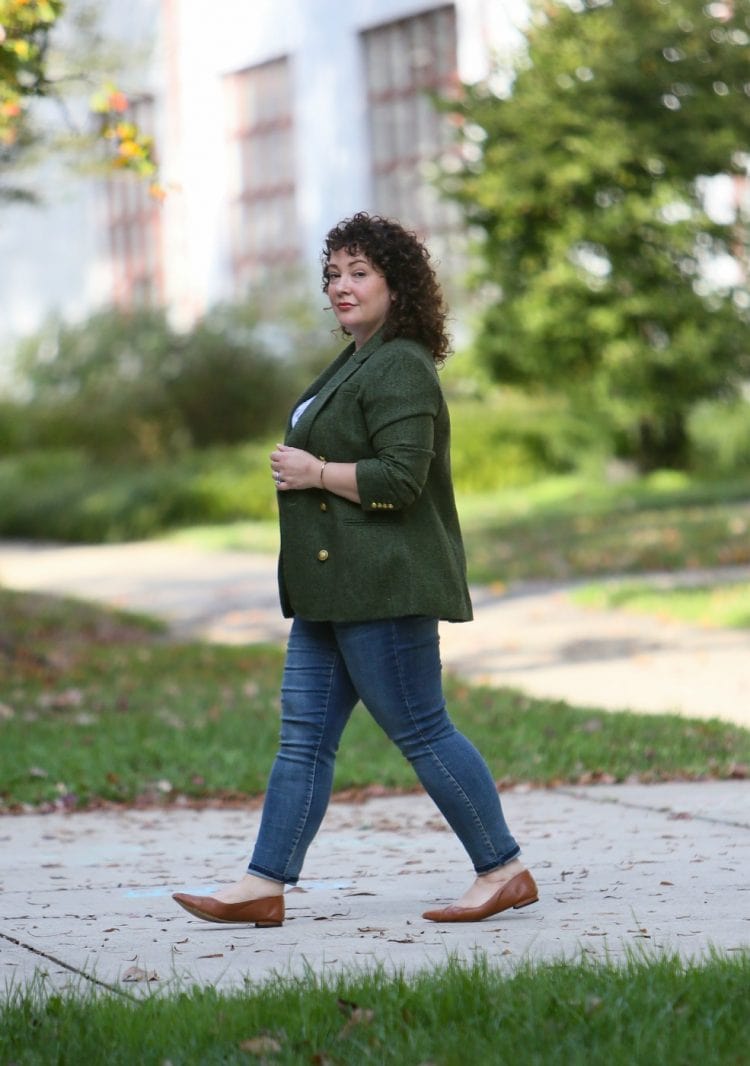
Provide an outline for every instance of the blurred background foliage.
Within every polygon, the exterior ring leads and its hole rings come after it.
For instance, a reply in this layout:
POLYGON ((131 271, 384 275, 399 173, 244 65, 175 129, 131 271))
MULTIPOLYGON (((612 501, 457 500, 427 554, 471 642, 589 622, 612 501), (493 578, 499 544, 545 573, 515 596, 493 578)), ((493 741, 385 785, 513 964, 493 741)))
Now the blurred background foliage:
POLYGON ((736 419, 750 367, 747 219, 727 211, 709 214, 705 197, 707 177, 736 176, 747 187, 750 158, 750 0, 706 4, 703 0, 575 0, 538 0, 506 89, 487 84, 466 87, 462 99, 444 104, 460 117, 461 164, 443 178, 444 191, 457 200, 478 242, 479 265, 474 283, 490 293, 477 336, 477 348, 494 378, 540 395, 565 394, 573 410, 607 417, 617 455, 634 461, 640 470, 688 467, 692 460, 691 415, 707 401, 728 402, 736 419))
POLYGON ((326 361, 325 336, 311 333, 300 313, 283 312, 287 326, 284 350, 264 336, 264 324, 257 307, 251 302, 238 307, 221 306, 214 309, 188 332, 174 331, 162 310, 145 310, 128 313, 106 310, 75 326, 51 320, 40 333, 21 342, 15 368, 17 402, 6 401, 0 419, 0 439, 7 448, 80 448, 93 459, 153 460, 181 454, 190 449, 254 440, 284 423, 290 401, 316 367, 326 361), (291 358, 298 342, 304 344, 300 357, 291 358), (304 343, 296 337, 297 330, 305 330, 304 343))
MULTIPOLYGON (((102 312, 75 326, 52 321, 18 347, 14 389, 0 404, 0 535, 76 542, 116 541, 147 537, 184 526, 275 519, 276 501, 268 473, 268 454, 282 434, 291 404, 313 376, 343 344, 315 322, 319 314, 304 304, 292 304, 274 314, 271 328, 257 301, 216 308, 186 333, 173 330, 162 311, 102 312)), ((451 407, 453 472, 457 490, 464 498, 533 485, 553 476, 576 474, 594 481, 633 477, 633 468, 614 461, 617 440, 605 412, 572 406, 563 393, 535 394, 489 382, 476 352, 470 350, 449 360, 442 376, 451 407)), ((750 456, 750 405, 740 397, 729 401, 703 401, 690 415, 691 471, 698 476, 745 477, 750 456)))
POLYGON ((239 518, 269 518, 275 514, 275 497, 268 476, 268 452, 283 432, 290 405, 313 375, 328 361, 336 345, 326 329, 312 325, 313 311, 295 302, 274 310, 285 328, 270 328, 257 303, 250 300, 240 305, 215 307, 186 333, 173 329, 162 310, 104 311, 77 325, 50 320, 39 333, 22 341, 17 352, 13 388, 0 404, 0 499, 0 535, 80 541, 111 541, 149 536, 162 530, 197 522, 221 522, 239 518))
MULTIPOLYGON (((744 478, 750 461, 750 302, 746 208, 718 217, 706 211, 706 178, 719 174, 747 182, 750 162, 750 0, 705 4, 700 0, 534 1, 525 41, 511 73, 501 71, 445 104, 457 121, 458 149, 441 181, 443 192, 459 204, 475 244, 472 274, 465 281, 477 318, 460 308, 462 332, 472 337, 442 373, 452 412, 454 476, 459 494, 477 496, 571 474, 611 481, 670 467, 699 478, 744 478)), ((0 535, 90 541, 145 537, 177 526, 274 517, 276 500, 268 475, 268 452, 282 434, 290 406, 311 377, 342 347, 314 306, 295 296, 283 303, 261 290, 237 304, 214 307, 189 330, 176 330, 164 310, 102 311, 75 325, 54 319, 18 346, 12 386, 0 403, 0 535)))

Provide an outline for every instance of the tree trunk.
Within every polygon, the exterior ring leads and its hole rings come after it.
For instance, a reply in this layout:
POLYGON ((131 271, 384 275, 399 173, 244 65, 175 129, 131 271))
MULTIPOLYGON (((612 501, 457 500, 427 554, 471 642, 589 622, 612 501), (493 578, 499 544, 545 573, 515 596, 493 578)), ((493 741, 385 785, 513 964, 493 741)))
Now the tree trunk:
POLYGON ((684 469, 688 466, 689 452, 689 442, 684 411, 675 411, 662 418, 650 417, 640 419, 638 426, 638 435, 635 458, 641 473, 648 473, 658 469, 684 469))

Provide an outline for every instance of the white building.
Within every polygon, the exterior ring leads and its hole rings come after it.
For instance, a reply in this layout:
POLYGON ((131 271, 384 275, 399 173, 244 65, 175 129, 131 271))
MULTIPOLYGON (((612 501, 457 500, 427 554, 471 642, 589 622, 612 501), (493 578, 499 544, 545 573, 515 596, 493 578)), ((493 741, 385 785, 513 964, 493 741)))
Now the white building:
POLYGON ((0 217, 0 338, 29 332, 53 309, 74 320, 101 306, 167 303, 178 322, 188 322, 216 301, 240 297, 253 285, 283 286, 302 273, 317 285, 319 251, 326 229, 343 217, 362 209, 395 216, 427 237, 438 260, 447 264, 461 231, 455 208, 438 198, 429 177, 450 150, 450 119, 436 112, 429 93, 449 94, 462 81, 473 81, 488 74, 492 52, 507 53, 513 46, 525 6, 523 0, 359 0, 215 0, 209 5, 193 0, 108 0, 105 28, 133 45, 134 56, 148 42, 148 60, 122 80, 139 122, 156 133, 161 175, 169 193, 163 206, 149 199, 144 184, 128 176, 103 186, 80 178, 57 179, 45 208, 3 207, 0 217))

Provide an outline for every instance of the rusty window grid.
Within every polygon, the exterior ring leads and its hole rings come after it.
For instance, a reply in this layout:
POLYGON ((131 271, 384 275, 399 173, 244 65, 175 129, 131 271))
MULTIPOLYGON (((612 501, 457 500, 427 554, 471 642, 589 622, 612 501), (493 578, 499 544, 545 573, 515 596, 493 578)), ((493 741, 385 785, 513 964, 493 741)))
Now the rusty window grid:
POLYGON ((295 168, 293 138, 294 133, 290 63, 286 56, 229 75, 226 80, 229 109, 228 147, 232 157, 229 205, 232 240, 232 271, 236 289, 241 291, 272 271, 298 260, 295 168))
MULTIPOLYGON (((150 195, 144 181, 133 174, 110 175, 105 183, 107 230, 113 282, 112 300, 115 306, 123 310, 131 310, 135 307, 158 306, 163 302, 164 280, 162 253, 162 223, 160 206, 150 195)), ((152 132, 154 117, 154 99, 150 95, 131 99, 125 118, 147 132, 152 132)))
POLYGON ((438 112, 430 98, 431 93, 448 96, 458 87, 455 8, 449 5, 372 28, 362 34, 367 79, 370 138, 375 206, 382 213, 395 215, 416 228, 426 237, 456 233, 460 227, 456 209, 441 200, 424 175, 424 165, 437 161, 452 145, 451 122, 449 117, 438 112))

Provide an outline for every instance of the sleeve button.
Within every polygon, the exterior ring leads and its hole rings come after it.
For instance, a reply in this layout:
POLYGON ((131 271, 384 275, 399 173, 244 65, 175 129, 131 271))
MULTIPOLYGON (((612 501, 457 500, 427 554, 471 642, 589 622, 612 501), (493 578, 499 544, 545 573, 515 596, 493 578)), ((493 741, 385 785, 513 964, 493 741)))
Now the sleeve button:
POLYGON ((317 552, 317 557, 319 561, 324 562, 329 558, 329 553, 326 549, 322 549, 317 552))

